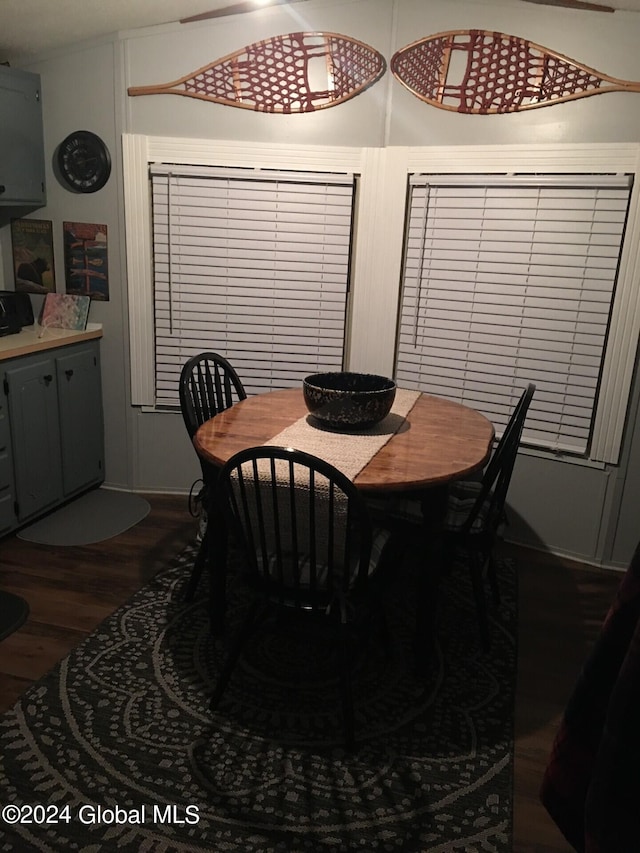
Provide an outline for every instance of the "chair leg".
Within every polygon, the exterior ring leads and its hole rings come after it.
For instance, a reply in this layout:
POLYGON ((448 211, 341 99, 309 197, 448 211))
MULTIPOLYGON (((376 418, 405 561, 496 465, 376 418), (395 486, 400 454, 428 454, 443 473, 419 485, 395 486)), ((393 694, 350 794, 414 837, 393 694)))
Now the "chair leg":
POLYGON ((341 681, 343 712, 345 747, 349 752, 355 750, 354 712, 352 686, 351 679, 351 651, 350 646, 351 640, 349 628, 347 622, 341 622, 341 629, 342 660, 341 677, 341 681))
POLYGON ((211 633, 215 636, 221 636, 224 632, 224 627, 226 607, 226 579, 227 567, 228 533, 226 528, 219 515, 209 516, 207 548, 210 583, 209 588, 209 613, 211 633))
POLYGON ((386 655, 389 656, 392 647, 391 634, 389 627, 389 624, 384 606, 376 597, 374 601, 376 624, 377 631, 385 650, 386 655))
POLYGON ((231 677, 233 671, 245 644, 252 632, 255 626, 259 602, 256 598, 250 606, 249 611, 244 621, 239 633, 230 650, 209 703, 210 710, 214 710, 218 704, 231 677))
POLYGON ((198 553, 196 557, 190 578, 185 591, 184 598, 185 602, 192 602, 199 582, 207 561, 208 546, 207 531, 205 533, 200 543, 198 553))
POLYGON ((501 601, 497 575, 496 562, 492 551, 489 555, 487 563, 487 575, 492 594, 494 605, 499 606, 501 601))
POLYGON ((470 571, 476 605, 479 626, 482 645, 485 651, 488 651, 490 647, 490 632, 487 605, 483 580, 483 560, 479 553, 470 554, 470 571))
POLYGON ((429 536, 424 547, 422 558, 422 564, 418 579, 416 602, 415 660, 417 674, 421 676, 428 675, 431 663, 434 658, 437 644, 436 629, 442 579, 450 570, 453 558, 452 552, 441 536, 436 533, 429 536))
POLYGON ((427 674, 436 649, 436 624, 442 578, 450 571, 452 556, 450 546, 443 533, 443 527, 447 504, 447 486, 437 486, 423 492, 421 496, 421 505, 423 520, 422 531, 421 560, 422 564, 418 579, 416 607, 415 653, 417 674, 423 676, 427 674))

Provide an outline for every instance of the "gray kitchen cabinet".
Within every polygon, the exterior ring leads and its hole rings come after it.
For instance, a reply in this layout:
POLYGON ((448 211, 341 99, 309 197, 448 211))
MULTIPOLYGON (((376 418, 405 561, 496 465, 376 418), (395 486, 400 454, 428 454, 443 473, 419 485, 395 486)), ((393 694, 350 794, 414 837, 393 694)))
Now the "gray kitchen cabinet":
POLYGON ((13 466, 10 424, 6 399, 0 396, 0 535, 12 529, 16 524, 13 466))
POLYGON ((15 496, 15 526, 44 513, 78 493, 102 482, 104 478, 103 465, 104 443, 99 348, 97 340, 53 349, 3 362, 4 384, 10 424, 15 496))
POLYGON ((46 204, 44 141, 40 84, 40 75, 4 66, 0 66, 0 224, 6 224, 12 218, 18 218, 46 204))
POLYGON ((17 363, 8 362, 5 368, 5 390, 8 400, 12 439, 16 497, 16 513, 19 520, 29 518, 59 502, 62 497, 60 436, 55 369, 55 364, 45 354, 21 359, 17 363))
POLYGON ((56 358, 61 449, 62 453, 62 485, 64 498, 68 497, 104 479, 103 466, 104 446, 102 401, 98 344, 84 345, 60 353, 56 358))

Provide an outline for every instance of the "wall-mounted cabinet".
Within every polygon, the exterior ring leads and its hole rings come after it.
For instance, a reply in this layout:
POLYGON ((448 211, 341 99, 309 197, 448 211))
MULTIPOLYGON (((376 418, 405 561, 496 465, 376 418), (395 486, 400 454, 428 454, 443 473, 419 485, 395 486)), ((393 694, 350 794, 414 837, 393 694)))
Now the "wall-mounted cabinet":
POLYGON ((40 81, 40 75, 0 65, 0 224, 5 224, 12 218, 18 218, 46 204, 44 143, 40 81))
POLYGON ((96 339, 0 362, 4 393, 0 410, 0 535, 18 527, 104 480, 104 436, 99 345, 96 339))

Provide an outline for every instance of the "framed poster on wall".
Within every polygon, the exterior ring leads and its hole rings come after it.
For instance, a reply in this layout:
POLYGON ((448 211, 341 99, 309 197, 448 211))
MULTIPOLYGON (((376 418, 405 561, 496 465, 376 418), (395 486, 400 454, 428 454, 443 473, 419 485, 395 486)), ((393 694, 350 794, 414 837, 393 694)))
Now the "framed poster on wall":
POLYGON ((63 222, 63 229, 66 293, 89 296, 92 300, 109 301, 107 225, 101 224, 63 222))
POLYGON ((11 225, 12 251, 16 291, 45 294, 56 291, 54 264, 52 221, 25 218, 12 220, 11 225))

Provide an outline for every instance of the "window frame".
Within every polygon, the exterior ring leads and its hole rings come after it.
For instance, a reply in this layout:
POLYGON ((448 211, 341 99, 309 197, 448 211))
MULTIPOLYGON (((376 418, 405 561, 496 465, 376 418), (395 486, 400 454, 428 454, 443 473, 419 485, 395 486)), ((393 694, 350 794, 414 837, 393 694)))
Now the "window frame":
POLYGON ((153 165, 151 171, 155 268, 154 273, 156 406, 177 408, 180 370, 187 359, 209 348, 224 353, 238 371, 248 395, 299 385, 306 374, 343 369, 349 297, 353 220, 357 183, 353 174, 269 170, 153 165))
MULTIPOLYGON (((619 461, 629 402, 640 328, 640 287, 634 285, 640 273, 640 145, 634 143, 602 144, 583 143, 550 145, 540 144, 529 145, 411 148, 407 158, 408 173, 453 174, 459 173, 480 174, 540 174, 544 175, 583 174, 633 174, 634 178, 628 213, 625 241, 622 250, 616 292, 612 307, 608 338, 603 365, 598 402, 594 420, 589 459, 614 464, 619 461)), ((557 459, 564 455, 549 453, 557 459)))
POLYGON ((153 344, 151 232, 148 168, 152 162, 328 171, 345 170, 359 175, 358 199, 346 368, 392 375, 394 363, 408 182, 410 174, 496 173, 551 174, 593 173, 598 174, 634 173, 634 182, 604 364, 591 448, 591 459, 618 463, 636 359, 640 320, 640 143, 549 143, 472 146, 396 146, 372 148, 288 145, 123 134, 122 144, 130 341, 131 405, 153 408, 153 344))
MULTIPOLYGON (((152 207, 149 169, 154 164, 172 164, 178 166, 202 166, 326 173, 331 172, 359 175, 363 168, 361 149, 305 146, 297 149, 282 145, 218 142, 207 140, 179 139, 123 134, 123 160, 125 195, 125 217, 127 233, 127 269, 129 305, 129 325, 131 393, 131 403, 146 410, 155 410, 154 328, 152 220, 152 207)), ((349 345, 345 341, 345 353, 349 345)))
POLYGON ((538 389, 522 441, 555 452, 589 457, 589 442, 598 401, 599 379, 605 352, 632 185, 629 176, 593 175, 566 176, 504 175, 413 175, 409 183, 407 225, 394 376, 401 376, 409 387, 420 388, 474 406, 493 420, 499 434, 527 381, 536 382, 538 389), (574 228, 562 221, 573 204, 576 216, 574 228), (505 334, 489 343, 488 337, 501 328, 505 334), (550 330, 546 341, 540 333, 545 327, 550 330), (503 354, 489 356, 493 348, 503 354), (504 313, 498 307, 505 298, 504 313))

